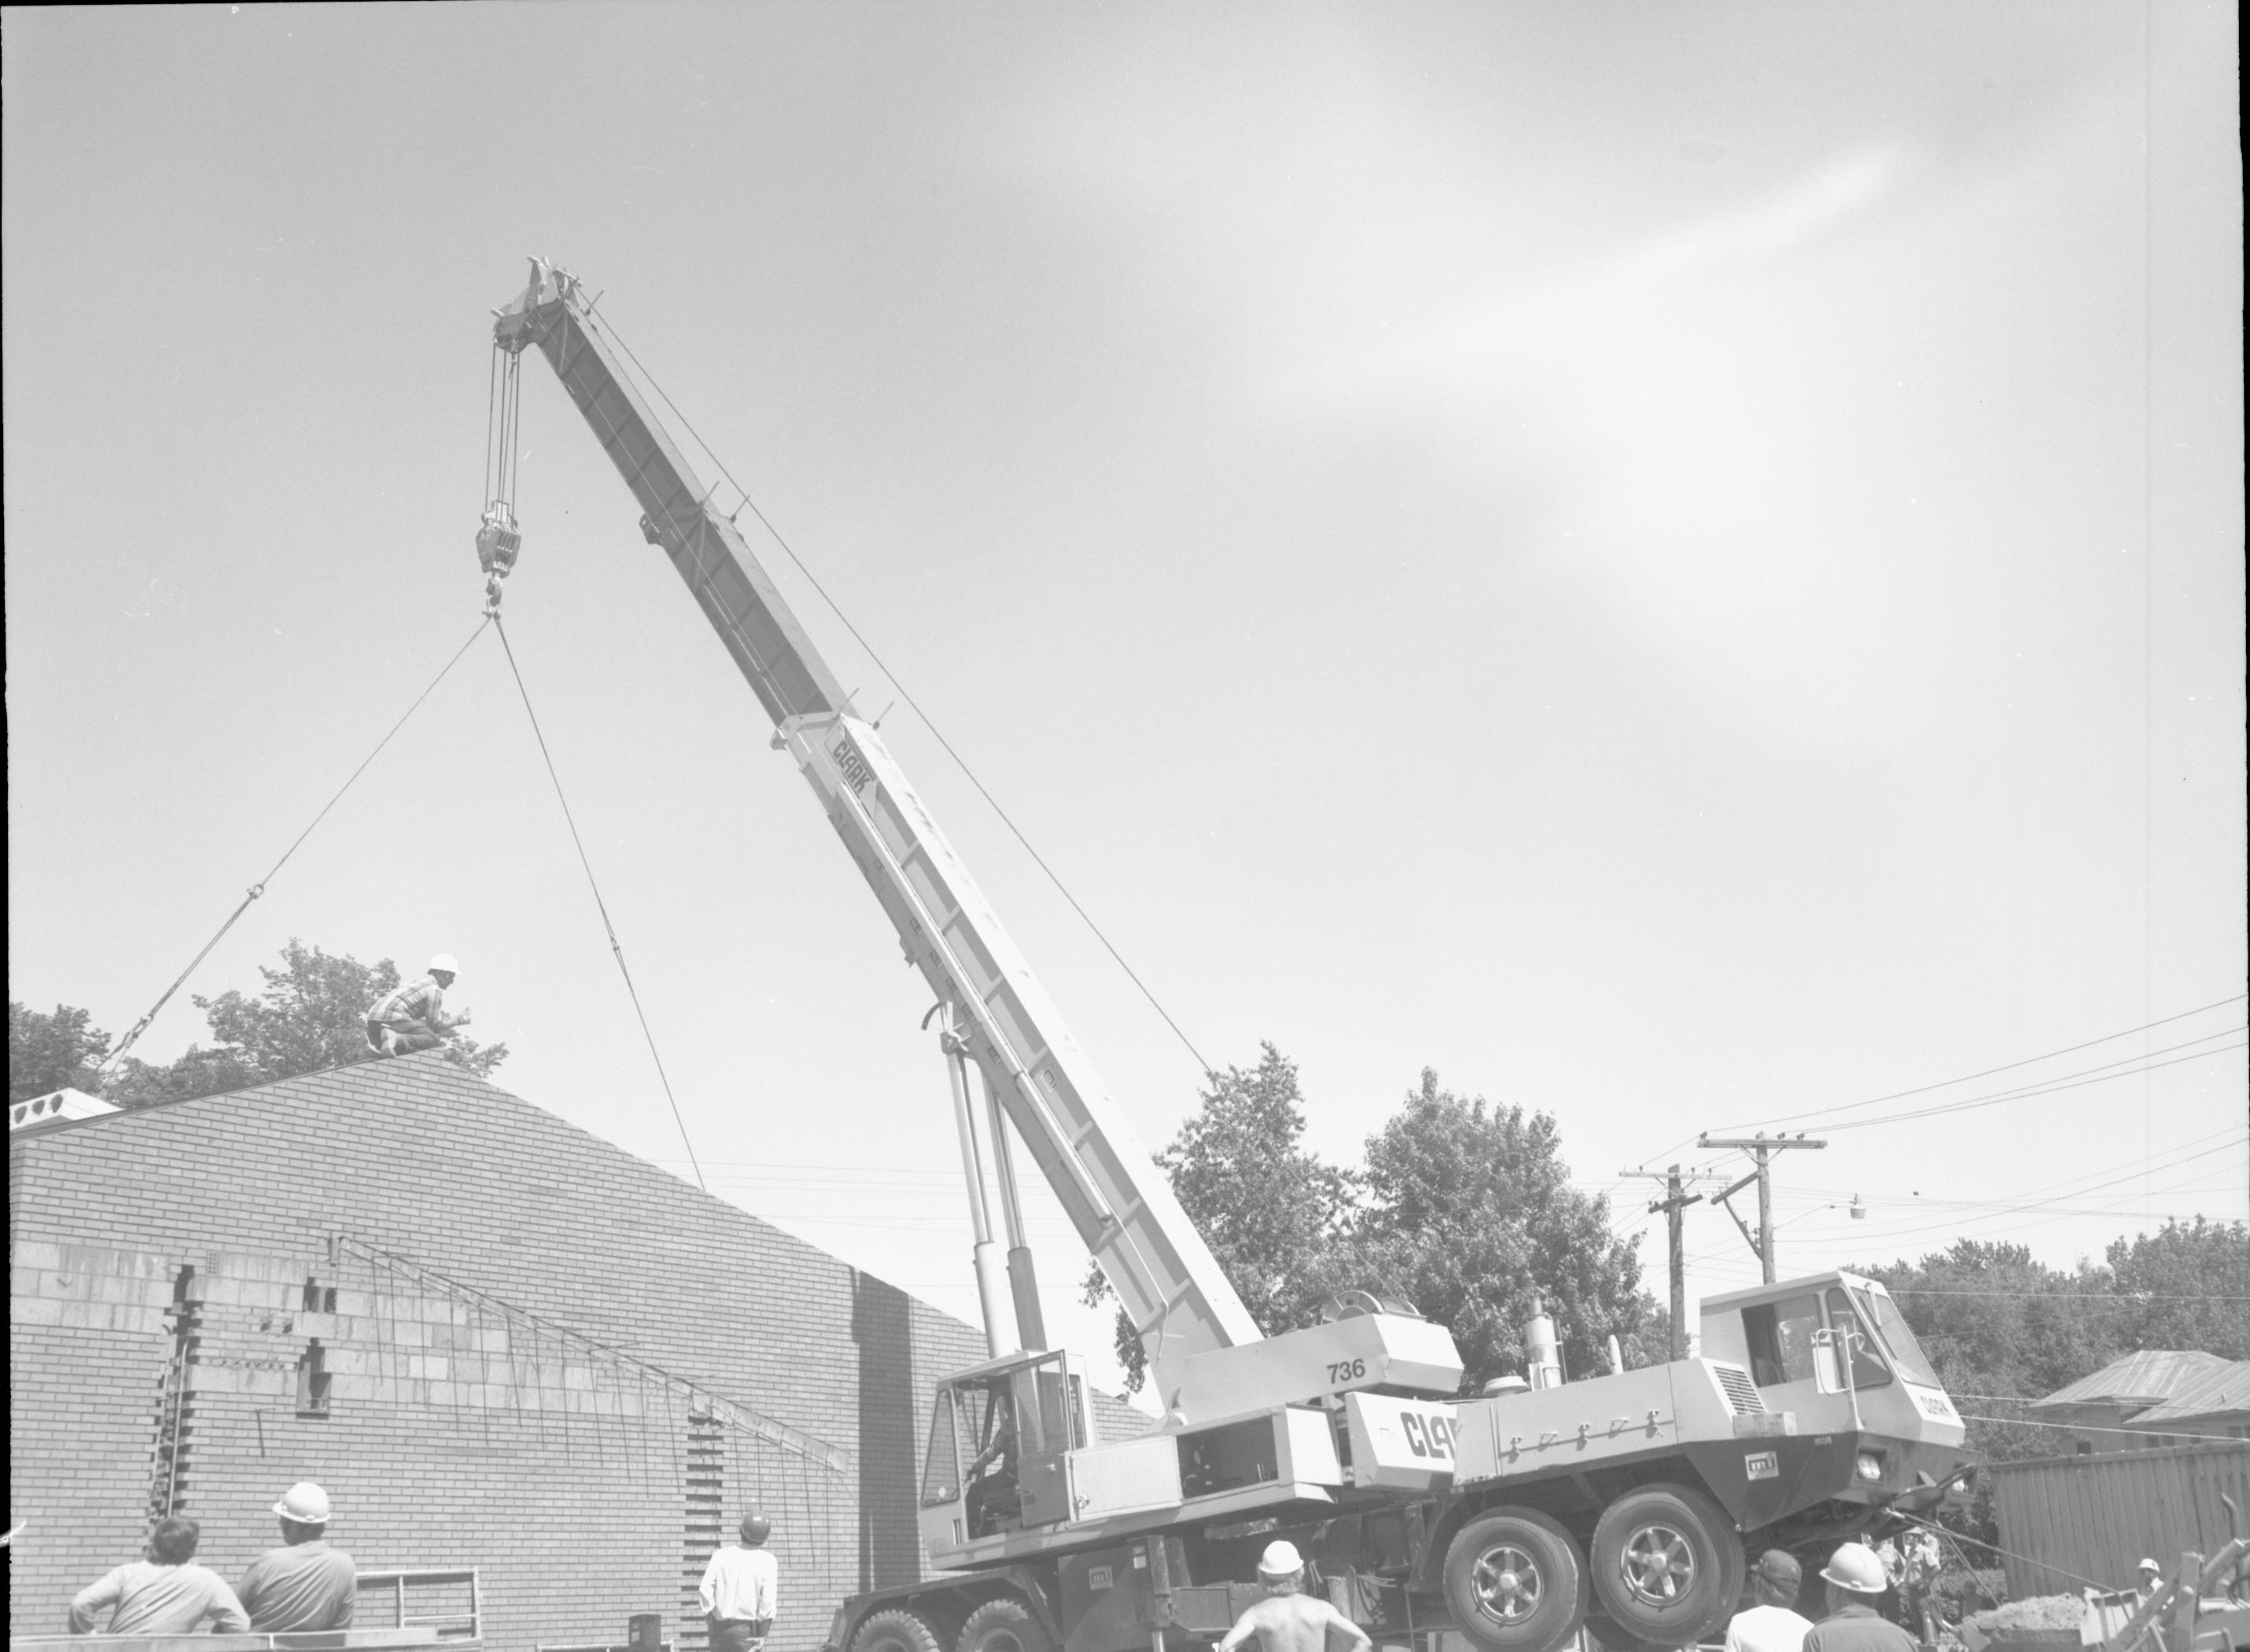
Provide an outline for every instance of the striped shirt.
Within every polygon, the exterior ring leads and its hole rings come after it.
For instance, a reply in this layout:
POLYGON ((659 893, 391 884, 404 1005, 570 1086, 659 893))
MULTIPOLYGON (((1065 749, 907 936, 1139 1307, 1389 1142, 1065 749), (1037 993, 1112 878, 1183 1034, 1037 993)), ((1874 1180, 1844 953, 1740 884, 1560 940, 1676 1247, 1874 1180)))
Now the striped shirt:
POLYGON ((366 1018, 372 1022, 393 1022, 421 1019, 436 1027, 442 1010, 443 990, 431 976, 427 975, 390 992, 369 1009, 366 1018))

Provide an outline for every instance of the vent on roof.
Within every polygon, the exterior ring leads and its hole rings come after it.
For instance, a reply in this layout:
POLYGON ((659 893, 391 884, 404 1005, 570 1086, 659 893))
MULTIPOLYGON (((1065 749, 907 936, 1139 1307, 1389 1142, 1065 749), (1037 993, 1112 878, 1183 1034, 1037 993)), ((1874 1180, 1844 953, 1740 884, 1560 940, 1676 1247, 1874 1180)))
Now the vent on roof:
POLYGON ((1748 1372, 1742 1367, 1716 1361, 1708 1361, 1709 1367, 1718 1380, 1728 1399, 1733 1412, 1737 1415, 1763 1414, 1766 1409, 1760 1395, 1748 1372))
POLYGON ((10 1103, 10 1132, 11 1136, 62 1123, 113 1113, 121 1110, 114 1104, 78 1090, 66 1088, 33 1098, 10 1103))

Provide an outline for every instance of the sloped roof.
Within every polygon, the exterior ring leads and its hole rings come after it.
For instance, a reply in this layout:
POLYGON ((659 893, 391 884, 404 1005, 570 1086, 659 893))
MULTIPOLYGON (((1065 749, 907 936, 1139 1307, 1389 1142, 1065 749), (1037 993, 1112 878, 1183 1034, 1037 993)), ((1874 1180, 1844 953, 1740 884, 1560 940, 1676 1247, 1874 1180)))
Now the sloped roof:
POLYGON ((2222 1363, 2218 1368, 2191 1378, 2175 1388, 2167 1400, 2129 1418, 2129 1426, 2140 1428, 2232 1414, 2250 1415, 2250 1359, 2222 1363))
POLYGON ((2221 1356, 2198 1351, 2143 1350, 2129 1355, 2031 1404, 2033 1408, 2105 1404, 2157 1406, 2170 1402, 2191 1383, 2198 1383, 2230 1366, 2221 1356))

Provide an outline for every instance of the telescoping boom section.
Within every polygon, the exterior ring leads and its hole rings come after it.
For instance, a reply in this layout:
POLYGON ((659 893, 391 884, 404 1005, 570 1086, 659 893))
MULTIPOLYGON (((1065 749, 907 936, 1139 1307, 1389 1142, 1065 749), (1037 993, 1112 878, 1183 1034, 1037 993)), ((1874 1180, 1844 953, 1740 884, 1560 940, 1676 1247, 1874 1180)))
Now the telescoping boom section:
POLYGON ((978 889, 870 723, 854 715, 847 696, 773 582, 627 378, 616 345, 574 278, 539 265, 526 292, 499 315, 495 338, 510 353, 535 346, 546 358, 642 507, 641 532, 669 558, 765 709, 895 928, 906 955, 953 1012, 967 1052, 1127 1309, 1147 1351, 1160 1395, 1169 1401, 1206 1386, 1188 1380, 1194 1358, 1259 1340, 1255 1325, 978 889))

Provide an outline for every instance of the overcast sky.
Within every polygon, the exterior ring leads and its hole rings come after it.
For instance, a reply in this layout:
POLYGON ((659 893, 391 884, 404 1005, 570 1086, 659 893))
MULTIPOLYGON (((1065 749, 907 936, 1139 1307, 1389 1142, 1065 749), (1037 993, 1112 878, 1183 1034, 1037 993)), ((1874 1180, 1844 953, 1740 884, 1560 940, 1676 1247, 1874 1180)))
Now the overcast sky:
MULTIPOLYGON (((539 253, 566 265, 882 658, 877 664, 767 540, 753 542, 870 716, 911 692, 1212 1064, 1253 1064, 1265 1039, 1300 1063, 1315 1144, 1349 1160, 1429 1064, 1449 1087, 1553 1112, 1577 1180, 1642 1229, 1641 1163, 1742 1167, 1696 1132, 1812 1128, 1832 1143, 1779 1168, 1784 1271, 1920 1255, 1967 1232, 2065 1263, 2172 1215, 2246 1215, 2240 236, 2231 5, 523 5, 9 10, 4 18, 5 492, 11 997, 129 1028, 475 628, 490 320, 539 253), (2046 1082, 2072 1087, 1916 1119, 1897 1116, 2046 1082)), ((507 628, 713 1188, 957 1312, 974 1312, 944 1076, 888 927, 592 437, 536 358, 524 368, 521 554, 507 628)), ((686 1174, 684 1153, 499 649, 487 635, 214 952, 135 1052, 164 1060, 207 1032, 187 993, 252 988, 286 939, 412 967, 442 946, 514 1091, 686 1174)), ((1194 1106, 1201 1070, 902 704, 883 728, 1150 1147, 1194 1106)), ((1688 1232, 1697 1290, 1757 1277, 1724 1215, 1697 1206, 1688 1232)), ((1058 1311, 1083 1259, 1044 1200, 1044 1272, 1058 1311)))

